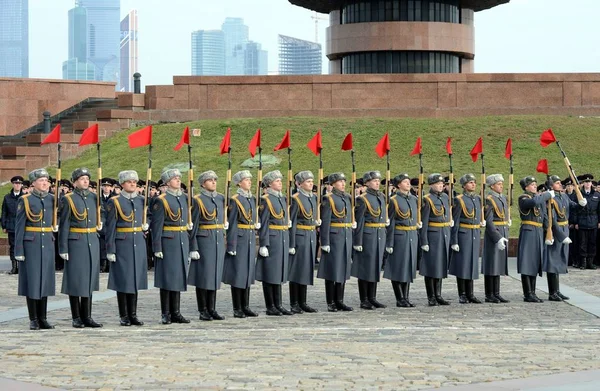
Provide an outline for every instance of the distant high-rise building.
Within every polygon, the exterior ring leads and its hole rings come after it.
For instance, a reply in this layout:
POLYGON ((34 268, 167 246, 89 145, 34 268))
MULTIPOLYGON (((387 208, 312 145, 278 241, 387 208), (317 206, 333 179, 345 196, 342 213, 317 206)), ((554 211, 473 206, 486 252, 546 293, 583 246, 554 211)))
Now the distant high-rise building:
POLYGON ((25 78, 29 76, 29 56, 28 33, 28 0, 0 0, 0 76, 25 78))
POLYGON ((279 74, 286 75, 297 75, 318 74, 322 74, 322 49, 320 44, 283 35, 279 35, 279 74))
POLYGON ((266 75, 268 72, 268 53, 266 50, 262 50, 261 44, 251 41, 246 43, 244 50, 244 75, 266 75))
POLYGON ((72 58, 64 62, 63 61, 62 70, 63 79, 70 80, 95 80, 95 67, 92 63, 84 61, 80 61, 76 58, 72 58))
POLYGON ((192 75, 225 75, 225 40, 223 31, 219 30, 201 30, 192 32, 192 75))
POLYGON ((244 24, 244 20, 240 18, 227 17, 222 25, 222 30, 224 34, 225 44, 225 75, 244 75, 245 63, 245 56, 244 52, 246 43, 249 41, 249 27, 244 24))
POLYGON ((120 91, 133 92, 133 74, 138 71, 138 19, 136 10, 132 10, 121 22, 120 60, 120 91))

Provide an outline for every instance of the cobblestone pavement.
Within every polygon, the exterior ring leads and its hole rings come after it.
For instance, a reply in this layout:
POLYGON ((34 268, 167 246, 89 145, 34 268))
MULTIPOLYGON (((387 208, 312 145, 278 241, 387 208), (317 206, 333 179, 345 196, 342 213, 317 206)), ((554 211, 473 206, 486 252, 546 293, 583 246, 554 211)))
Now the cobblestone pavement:
MULTIPOLYGON (((461 305, 457 303, 456 286, 452 277, 444 281, 444 296, 452 301, 452 306, 427 308, 423 280, 419 277, 411 287, 411 298, 418 307, 410 309, 396 308, 390 283, 384 279, 378 289, 378 298, 389 306, 383 310, 367 311, 358 309, 357 281, 352 278, 347 287, 346 302, 356 308, 351 313, 327 313, 324 299, 324 288, 321 279, 309 291, 309 303, 319 309, 320 313, 280 317, 265 317, 260 284, 253 288, 251 302, 254 309, 262 311, 258 318, 236 319, 232 317, 229 289, 219 290, 217 309, 228 318, 224 321, 202 322, 198 320, 193 287, 182 295, 182 313, 193 320, 189 325, 160 325, 158 290, 154 289, 140 293, 138 314, 147 324, 142 327, 119 327, 115 297, 94 303, 93 317, 106 326, 101 329, 73 329, 70 325, 70 312, 68 308, 51 311, 48 316, 58 329, 46 331, 28 331, 28 319, 18 319, 0 324, 1 377, 66 389, 312 389, 359 389, 372 390, 419 389, 494 381, 600 368, 600 319, 567 303, 530 304, 522 302, 520 281, 509 277, 502 278, 502 293, 512 303, 504 304, 461 305)), ((24 306, 24 299, 16 297, 16 276, 0 275, 0 302, 3 309, 24 306)), ((585 285, 600 273, 569 273, 570 281, 585 285)), ((475 281, 475 293, 483 297, 483 280, 475 281)), ((102 275, 102 286, 106 286, 106 275, 102 275)), ((54 300, 67 298, 59 293, 54 300)))
POLYGON ((581 270, 569 267, 567 274, 560 276, 560 283, 564 284, 600 298, 600 269, 596 270, 581 270))

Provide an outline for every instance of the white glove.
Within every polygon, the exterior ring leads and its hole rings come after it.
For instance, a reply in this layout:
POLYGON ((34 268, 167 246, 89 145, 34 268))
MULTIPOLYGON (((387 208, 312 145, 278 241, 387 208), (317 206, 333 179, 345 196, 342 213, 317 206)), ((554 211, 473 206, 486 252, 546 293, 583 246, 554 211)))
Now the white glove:
POLYGON ((163 259, 163 253, 161 252, 155 252, 154 255, 156 258, 163 259))
POLYGON ((506 238, 501 238, 496 244, 497 248, 499 251, 503 251, 506 249, 506 245, 508 241, 506 238))
POLYGON ((358 252, 362 252, 363 251, 363 247, 361 246, 353 246, 353 249, 358 252))
POLYGON ((561 242, 564 244, 571 244, 572 242, 572 240, 568 237, 567 237, 561 242))
POLYGON ((224 230, 228 230, 229 226, 229 224, 230 223, 226 222, 224 224, 224 230))
POLYGON ((200 259, 200 255, 198 251, 191 251, 189 254, 189 258, 191 258, 193 260, 198 260, 200 259))
POLYGON ((578 200, 579 205, 583 207, 585 207, 587 204, 587 199, 583 198, 579 201, 578 200))
POLYGON ((236 251, 228 251, 227 253, 232 256, 236 256, 236 251))
POLYGON ((481 228, 485 228, 487 224, 487 223, 484 219, 480 224, 481 228))
POLYGON ((97 227, 97 231, 102 231, 103 225, 103 224, 104 223, 100 222, 97 227))
POLYGON ((107 260, 111 262, 116 262, 116 255, 114 254, 107 254, 107 260))
POLYGON ((52 232, 57 233, 59 228, 59 227, 57 224, 56 226, 52 226, 52 232))
POLYGON ((329 253, 330 251, 330 246, 326 245, 328 246, 321 246, 321 250, 326 253, 329 253))
POLYGON ((63 254, 59 254, 59 255, 63 260, 68 261, 69 259, 68 253, 61 253, 63 254))
POLYGON ((295 255, 296 253, 296 252, 295 248, 289 248, 288 252, 289 252, 290 255, 295 255))
POLYGON ((391 220, 387 219, 385 224, 386 226, 386 227, 390 225, 390 221, 391 220))
POLYGON ((421 229, 423 226, 422 222, 417 222, 417 229, 421 229))
POLYGON ((145 223, 147 224, 143 224, 142 227, 142 231, 147 232, 149 228, 149 224, 145 223))
POLYGON ((451 248, 453 251, 458 252, 460 251, 460 248, 458 244, 454 244, 456 245, 452 245, 451 248))
POLYGON ((550 190, 546 191, 551 195, 551 198, 555 198, 555 194, 554 190, 550 190))
POLYGON ((509 227, 512 226, 512 220, 508 220, 508 225, 509 227))
POLYGON ((261 228, 261 223, 257 222, 256 224, 255 222, 255 229, 257 229, 257 230, 261 228))
POLYGON ((291 228, 292 226, 292 221, 290 220, 288 220, 288 228, 291 228))
POLYGON ((450 220, 450 227, 454 227, 454 220, 450 220))
POLYGON ((267 247, 260 247, 259 250, 259 255, 263 257, 267 257, 269 256, 269 252, 267 247))
POLYGON ((388 254, 392 254, 394 249, 392 248, 394 247, 386 247, 385 250, 388 254))
POLYGON ((554 241, 555 240, 545 240, 545 244, 549 246, 553 245, 554 241))
POLYGON ((320 227, 322 223, 323 222, 319 219, 315 221, 315 225, 318 227, 320 227))
POLYGON ((352 229, 356 229, 357 227, 357 223, 355 222, 353 222, 351 226, 352 229))
POLYGON ((422 246, 421 247, 421 248, 424 252, 428 252, 429 250, 429 245, 424 245, 422 246))
POLYGON ((191 223, 187 224, 187 230, 191 231, 193 228, 193 224, 194 226, 193 222, 189 222, 191 223))
POLYGON ((15 256, 15 259, 20 262, 21 262, 25 261, 25 257, 23 256, 15 256))

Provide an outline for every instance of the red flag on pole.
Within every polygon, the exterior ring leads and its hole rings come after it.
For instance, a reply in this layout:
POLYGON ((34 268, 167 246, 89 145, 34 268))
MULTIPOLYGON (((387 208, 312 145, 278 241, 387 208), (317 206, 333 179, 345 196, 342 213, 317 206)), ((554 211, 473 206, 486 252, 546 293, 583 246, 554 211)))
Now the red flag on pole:
POLYGON ((322 149, 322 143, 321 130, 319 130, 315 136, 307 143, 307 146, 317 157, 322 149))
POLYGON ((351 132, 347 134, 342 143, 341 149, 345 151, 352 150, 353 148, 353 137, 351 132))
POLYGON ((386 133, 380 140, 375 148, 377 155, 381 158, 387 154, 390 150, 390 148, 389 133, 386 133))
POLYGON ((547 159, 540 159, 538 163, 536 169, 537 172, 545 173, 547 176, 549 172, 548 163, 547 159))
POLYGON ((483 142, 481 137, 480 137, 470 152, 471 157, 473 162, 476 162, 478 159, 478 155, 482 153, 483 153, 483 142))
POLYGON ((251 155, 253 158, 256 154, 256 148, 261 146, 261 129, 258 129, 255 134, 251 140, 249 145, 248 148, 251 155))
POLYGON ((153 126, 149 125, 133 133, 128 136, 129 147, 132 149, 152 144, 152 127, 153 126))
POLYGON ((547 129, 541 134, 540 141, 541 146, 545 148, 546 147, 551 144, 557 141, 557 140, 552 130, 553 129, 547 129))
POLYGON ((510 138, 509 137, 506 144, 505 153, 505 158, 508 159, 513 155, 512 146, 512 139, 510 138))
POLYGON ((178 144, 174 147, 175 152, 176 151, 180 150, 183 145, 185 144, 189 145, 190 144, 190 140, 189 127, 186 127, 183 132, 182 135, 181 139, 178 144))
POLYGON ((61 130, 61 126, 59 123, 44 139, 41 143, 41 145, 45 144, 60 143, 61 130))
POLYGON ((418 137, 417 139, 414 147, 410 154, 411 156, 414 155, 421 154, 422 152, 422 144, 421 137, 418 137))
POLYGON ((452 143, 452 138, 450 137, 448 137, 446 143, 446 150, 449 155, 453 154, 452 150, 451 141, 452 143))
POLYGON ((230 148, 231 142, 231 128, 228 128, 225 135, 222 140, 221 144, 220 145, 220 153, 221 155, 226 154, 228 153, 230 148))
POLYGON ((94 124, 83 131, 79 142, 79 146, 84 146, 90 144, 97 144, 99 140, 99 128, 98 124, 94 124))
POLYGON ((290 132, 291 131, 287 130, 282 140, 278 145, 274 147, 274 151, 276 151, 287 148, 290 148, 291 144, 290 137, 290 132))

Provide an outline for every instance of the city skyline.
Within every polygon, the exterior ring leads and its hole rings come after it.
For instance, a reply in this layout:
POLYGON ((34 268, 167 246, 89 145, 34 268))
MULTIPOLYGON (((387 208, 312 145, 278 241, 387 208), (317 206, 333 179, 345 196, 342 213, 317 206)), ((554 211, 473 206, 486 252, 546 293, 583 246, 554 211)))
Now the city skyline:
POLYGON ((29 77, 29 13, 28 0, 0 0, 0 77, 29 77))

